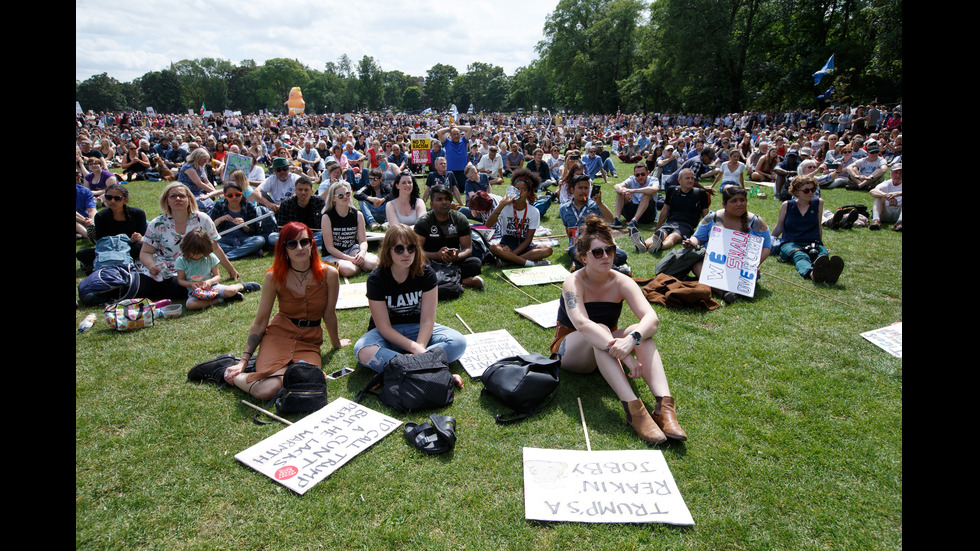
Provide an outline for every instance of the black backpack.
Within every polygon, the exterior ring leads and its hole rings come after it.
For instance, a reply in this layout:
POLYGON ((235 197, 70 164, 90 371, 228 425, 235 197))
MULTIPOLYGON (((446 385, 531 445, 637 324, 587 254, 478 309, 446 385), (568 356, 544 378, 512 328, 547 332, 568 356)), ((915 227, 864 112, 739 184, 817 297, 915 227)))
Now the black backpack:
POLYGON ((385 366, 383 372, 376 375, 357 396, 355 401, 360 404, 366 394, 376 395, 383 404, 402 413, 421 410, 440 408, 451 404, 454 400, 455 384, 448 366, 448 359, 444 349, 437 347, 420 354, 402 354, 391 359, 385 366), (379 394, 370 390, 380 383, 383 386, 379 394))
MULTIPOLYGON (((323 408, 327 405, 328 400, 325 375, 320 367, 306 362, 301 361, 289 365, 283 375, 283 385, 279 393, 265 405, 266 411, 274 405, 278 414, 311 413, 323 408)), ((258 420, 258 413, 253 420, 258 424, 269 424, 258 420)))
POLYGON ((544 409, 554 400, 559 383, 560 360, 548 358, 540 354, 533 353, 501 358, 486 368, 480 378, 484 386, 482 392, 492 396, 516 412, 509 415, 496 414, 496 422, 500 424, 512 423, 526 418, 544 409))

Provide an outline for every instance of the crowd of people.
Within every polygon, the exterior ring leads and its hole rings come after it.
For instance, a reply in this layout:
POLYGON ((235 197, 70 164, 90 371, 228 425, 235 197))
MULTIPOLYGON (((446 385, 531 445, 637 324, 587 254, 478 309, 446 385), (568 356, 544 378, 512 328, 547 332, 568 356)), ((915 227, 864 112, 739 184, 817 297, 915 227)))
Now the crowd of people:
MULTIPOLYGON (((555 202, 570 245, 565 250, 576 270, 564 283, 552 354, 566 358, 562 368, 579 374, 598 370, 623 403, 627 423, 648 443, 687 439, 679 424, 656 344, 657 317, 631 277, 627 252, 615 245, 613 231, 625 229, 639 254, 704 247, 715 225, 763 238, 763 261, 773 252, 814 283, 837 283, 845 263, 823 244, 824 210, 819 190, 838 187, 869 192, 874 201, 868 228, 902 228, 902 108, 872 105, 779 113, 748 112, 711 118, 685 114, 464 116, 454 121, 444 116, 371 113, 332 115, 151 115, 136 113, 79 113, 76 123, 76 237, 93 243, 76 254, 83 271, 97 270, 106 248, 115 248, 139 266, 142 292, 150 299, 169 298, 195 308, 242 299, 242 293, 262 290, 241 363, 193 377, 236 386, 258 398, 273 396, 282 386, 279 376, 292 361, 320 364, 323 324, 335 349, 351 343, 338 335, 335 309, 339 277, 367 273, 370 320, 353 349, 358 362, 377 372, 395 355, 442 347, 452 362, 466 349, 463 336, 434 322, 439 283, 445 270, 458 270, 462 288, 483 289, 482 266, 542 266, 556 250, 534 240, 547 209, 555 202), (128 205, 127 181, 168 180, 159 200, 161 214, 148 222, 146 212, 128 205), (272 253, 272 266, 263 283, 241 283, 232 260, 272 253), (758 187, 782 202, 774 229, 747 208, 758 187), (651 413, 631 388, 628 378, 643 378, 657 400, 651 413), (619 180, 613 154, 633 172, 613 186, 612 208, 604 202, 600 184, 619 180), (432 142, 424 163, 409 155, 412 138, 421 134, 432 142), (624 300, 640 321, 620 330, 618 321, 624 300), (377 255, 368 251, 368 232, 385 232, 377 255), (711 196, 720 191, 723 208, 710 212, 711 196), (237 283, 221 285, 219 266, 237 283), (260 361, 247 361, 261 347, 260 361)), ((833 217, 834 228, 855 224, 851 214, 833 217)), ((699 261, 692 268, 695 279, 702 269, 699 261)))

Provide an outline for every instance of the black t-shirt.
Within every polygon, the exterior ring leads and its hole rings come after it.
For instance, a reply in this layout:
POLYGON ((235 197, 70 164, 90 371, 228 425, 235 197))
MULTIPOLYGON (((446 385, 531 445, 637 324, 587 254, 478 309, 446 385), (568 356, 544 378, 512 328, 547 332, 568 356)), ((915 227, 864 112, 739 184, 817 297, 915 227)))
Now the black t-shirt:
POLYGON ((694 186, 689 193, 684 193, 679 185, 667 188, 665 202, 669 209, 667 223, 682 223, 690 227, 694 227, 699 223, 704 209, 709 208, 711 199, 704 189, 694 186))
POLYGON ((345 251, 351 247, 358 244, 357 238, 358 214, 360 212, 352 208, 348 212, 347 216, 341 217, 335 209, 331 209, 326 212, 331 223, 331 234, 333 238, 333 244, 335 248, 341 251, 345 251))
POLYGON ((431 210, 419 218, 414 228, 415 232, 424 238, 424 252, 437 252, 443 247, 460 249, 459 236, 470 236, 470 228, 467 218, 455 210, 450 210, 448 220, 440 223, 431 210))
POLYGON ((94 218, 97 239, 108 236, 123 234, 128 237, 134 232, 140 233, 141 235, 146 233, 147 223, 145 212, 138 208, 126 206, 128 220, 122 221, 114 221, 111 209, 106 208, 98 212, 94 218))
MULTIPOLYGON (((435 273, 426 263, 422 277, 410 278, 400 284, 395 281, 389 268, 378 267, 369 274, 366 285, 366 295, 369 300, 382 301, 386 304, 391 325, 406 324, 413 323, 419 325, 421 317, 421 302, 423 293, 435 288, 437 284, 437 278, 435 273)), ((372 316, 369 322, 368 331, 376 327, 372 316)))

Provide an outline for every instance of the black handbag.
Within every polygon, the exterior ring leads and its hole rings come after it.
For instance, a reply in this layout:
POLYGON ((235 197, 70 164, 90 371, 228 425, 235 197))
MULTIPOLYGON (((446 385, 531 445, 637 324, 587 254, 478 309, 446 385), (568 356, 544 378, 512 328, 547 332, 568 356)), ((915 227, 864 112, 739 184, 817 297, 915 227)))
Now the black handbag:
POLYGON ((502 424, 519 421, 543 410, 553 402, 559 383, 560 360, 548 358, 540 354, 533 353, 502 358, 487 367, 480 378, 484 386, 482 392, 491 395, 504 405, 515 411, 508 415, 496 414, 496 422, 502 424))
MULTIPOLYGON (((327 405, 328 399, 325 375, 320 367, 306 362, 301 361, 289 365, 283 375, 272 375, 282 377, 283 381, 281 390, 266 404, 265 409, 269 409, 274 405, 278 414, 311 413, 323 408, 327 405)), ((259 413, 252 420, 257 424, 269 424, 258 420, 259 413)))
POLYGON ((444 349, 439 346, 419 354, 401 354, 391 359, 385 366, 383 372, 375 376, 358 395, 355 400, 359 404, 367 393, 377 396, 383 404, 402 413, 421 410, 439 408, 449 405, 454 402, 455 383, 448 367, 448 358, 444 349), (382 390, 378 393, 371 391, 379 383, 383 385, 382 390))

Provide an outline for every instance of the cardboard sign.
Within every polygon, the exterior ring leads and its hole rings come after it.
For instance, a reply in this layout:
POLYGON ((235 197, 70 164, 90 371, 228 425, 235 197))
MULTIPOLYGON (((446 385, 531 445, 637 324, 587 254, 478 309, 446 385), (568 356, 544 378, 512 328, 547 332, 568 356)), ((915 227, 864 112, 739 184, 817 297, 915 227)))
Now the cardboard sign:
POLYGON ((525 502, 525 517, 529 520, 600 523, 661 523, 686 526, 694 525, 693 519, 681 496, 661 451, 649 450, 581 451, 523 448, 523 459, 525 502))
POLYGON ((366 282, 340 284, 336 309, 349 309, 365 307, 369 306, 368 300, 366 296, 366 282))
POLYGON ((732 230, 715 225, 711 230, 700 275, 699 282, 714 288, 750 297, 754 295, 759 264, 764 241, 762 237, 732 230))
POLYGON ((467 344, 465 352, 459 361, 464 368, 471 377, 478 379, 487 367, 502 358, 527 353, 523 346, 505 330, 498 330, 489 332, 469 334, 465 335, 467 344))
POLYGON ((561 265, 549 265, 512 269, 503 271, 504 275, 517 286, 535 285, 558 282, 563 282, 567 277, 571 275, 565 267, 561 265))
POLYGON ((514 309, 517 313, 533 321, 542 327, 549 328, 554 328, 557 324, 557 316, 559 305, 559 298, 546 303, 536 304, 514 309))
POLYGON ((343 398, 338 398, 325 407, 236 455, 236 459, 301 495, 345 464, 354 457, 398 428, 402 422, 343 398))
POLYGON ((431 140, 429 136, 422 134, 413 134, 411 137, 411 154, 412 164, 428 164, 430 161, 431 140))
POLYGON ((902 359, 902 322, 898 322, 889 326, 874 330, 862 333, 860 335, 898 359, 902 359))

